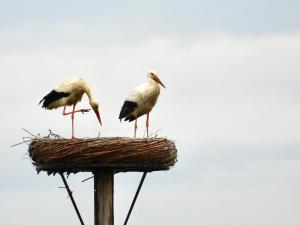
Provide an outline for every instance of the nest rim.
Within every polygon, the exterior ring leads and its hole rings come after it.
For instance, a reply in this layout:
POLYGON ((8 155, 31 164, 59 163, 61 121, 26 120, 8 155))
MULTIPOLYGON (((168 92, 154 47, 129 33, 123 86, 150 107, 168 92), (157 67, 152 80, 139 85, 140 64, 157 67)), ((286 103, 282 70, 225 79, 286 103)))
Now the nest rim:
POLYGON ((45 171, 49 174, 65 172, 69 173, 86 172, 95 172, 101 170, 117 172, 147 172, 168 170, 174 166, 177 161, 177 150, 174 141, 164 138, 137 138, 135 139, 127 137, 102 137, 100 138, 90 138, 70 139, 58 138, 60 139, 46 138, 36 138, 31 141, 28 151, 33 164, 38 172, 45 171))

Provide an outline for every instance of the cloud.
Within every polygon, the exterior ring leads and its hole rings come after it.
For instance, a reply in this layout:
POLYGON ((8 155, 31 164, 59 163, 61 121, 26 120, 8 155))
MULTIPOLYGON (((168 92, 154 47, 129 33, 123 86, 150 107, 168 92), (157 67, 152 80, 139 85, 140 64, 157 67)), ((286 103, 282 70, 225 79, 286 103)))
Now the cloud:
MULTIPOLYGON (((78 42, 85 34, 74 41, 57 45, 50 41, 50 45, 34 45, 35 38, 28 47, 7 49, 0 53, 0 73, 6 75, 0 85, 3 93, 0 97, 2 108, 1 113, 2 135, 0 166, 0 197, 5 203, 0 211, 4 212, 3 221, 7 224, 17 224, 21 223, 38 224, 50 215, 58 215, 68 205, 68 212, 58 217, 59 221, 68 221, 72 217, 74 225, 78 222, 65 194, 56 188, 61 184, 58 177, 52 179, 43 174, 37 176, 29 162, 20 159, 26 152, 28 146, 19 146, 12 150, 8 146, 19 141, 22 136, 28 136, 20 129, 24 127, 32 132, 46 135, 49 129, 66 137, 70 137, 70 119, 62 116, 62 110, 46 111, 38 107, 39 100, 53 88, 56 83, 75 75, 83 74, 91 84, 94 93, 100 102, 100 107, 103 117, 103 127, 99 127, 94 114, 76 115, 76 133, 78 137, 97 136, 100 130, 102 136, 132 136, 133 124, 119 123, 117 117, 122 103, 129 92, 134 86, 146 80, 146 70, 155 68, 168 89, 162 90, 157 104, 150 117, 150 132, 162 128, 158 134, 177 140, 179 162, 171 171, 151 174, 147 179, 133 214, 132 223, 175 224, 283 224, 287 217, 290 225, 297 224, 299 217, 295 209, 299 208, 298 182, 295 178, 299 169, 299 141, 298 128, 300 124, 299 82, 300 33, 286 33, 284 34, 252 35, 215 34, 197 37, 192 40, 177 37, 151 38, 135 42, 103 42, 92 40, 88 42, 78 42), (47 201, 47 211, 40 212, 38 218, 26 217, 39 209, 43 201, 47 201), (11 218, 17 208, 24 208, 19 217, 11 218)), ((116 178, 116 221, 122 222, 140 175, 119 174, 116 178)), ((71 181, 88 221, 92 223, 92 183, 81 184, 76 174, 71 181)), ((139 122, 138 135, 143 136, 145 118, 140 118, 139 122)), ((89 107, 85 97, 78 107, 89 107)), ((58 219, 54 216, 45 223, 52 224, 58 219)), ((13 47, 16 38, 6 44, 13 47)))
MULTIPOLYGON (((60 111, 47 112, 37 109, 37 102, 60 81, 76 75, 84 75, 92 85, 93 90, 100 101, 104 119, 111 126, 104 126, 101 131, 115 133, 111 129, 120 128, 117 118, 120 106, 131 89, 138 84, 145 81, 146 71, 152 68, 156 69, 167 86, 167 90, 162 90, 158 105, 151 114, 153 131, 163 127, 165 133, 176 138, 193 138, 199 133, 204 140, 209 139, 268 141, 299 141, 297 133, 299 122, 297 115, 299 111, 299 65, 295 59, 300 57, 299 43, 300 39, 299 33, 261 36, 224 36, 200 38, 190 43, 183 40, 171 39, 157 39, 125 45, 121 43, 109 44, 96 43, 78 44, 54 48, 43 47, 12 53, 0 53, 1 64, 0 69, 2 73, 9 77, 2 85, 8 96, 1 95, 2 102, 12 110, 3 112, 4 123, 20 127, 33 127, 38 131, 45 131, 45 125, 36 120, 29 120, 23 121, 19 114, 19 108, 24 109, 29 118, 42 118, 46 116, 48 121, 62 121, 61 126, 55 126, 61 133, 67 118, 59 117, 60 111), (176 114, 172 117, 163 117, 168 111, 176 106, 176 114), (181 130, 175 129, 180 124, 181 130), (191 135, 184 135, 187 131, 191 135)), ((77 122, 80 128, 82 123, 92 127, 93 134, 98 133, 99 127, 93 123, 94 115, 84 115, 85 119, 77 122)), ((129 125, 121 124, 122 134, 129 125)), ((85 98, 84 104, 88 104, 85 98)), ((130 131, 125 134, 130 135, 130 131)))
POLYGON ((300 28, 298 11, 299 7, 299 2, 292 0, 287 0, 284 5, 279 1, 273 1, 271 5, 269 0, 239 1, 232 0, 226 2, 217 0, 209 1, 199 1, 191 0, 183 2, 178 0, 168 1, 160 1, 156 0, 148 2, 133 0, 113 2, 101 1, 89 1, 88 5, 80 1, 62 1, 41 2, 32 0, 25 3, 21 1, 2 1, 0 12, 0 24, 1 28, 11 27, 12 28, 23 26, 30 30, 35 27, 48 29, 57 26, 63 25, 75 28, 79 34, 83 29, 85 31, 96 30, 99 36, 106 39, 112 38, 117 39, 143 39, 148 36, 155 37, 159 37, 173 35, 188 37, 209 32, 259 33, 273 33, 294 31, 300 28))

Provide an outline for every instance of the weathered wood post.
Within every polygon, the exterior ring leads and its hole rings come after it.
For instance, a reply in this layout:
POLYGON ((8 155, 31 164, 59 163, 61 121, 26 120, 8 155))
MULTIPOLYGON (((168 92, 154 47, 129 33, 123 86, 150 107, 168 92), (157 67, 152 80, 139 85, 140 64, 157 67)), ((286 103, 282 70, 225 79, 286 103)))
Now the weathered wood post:
POLYGON ((97 171, 93 172, 94 176, 94 209, 95 221, 95 225, 113 225, 114 223, 113 197, 114 185, 114 177, 113 172, 109 171, 105 172, 95 172, 97 171))
MULTIPOLYGON (((64 139, 55 137, 53 138, 34 138, 29 145, 29 154, 38 173, 45 170, 49 175, 60 173, 67 187, 66 181, 63 177, 63 173, 93 172, 94 176, 94 205, 95 225, 114 225, 114 174, 120 172, 144 172, 143 176, 126 219, 126 223, 129 216, 137 196, 147 172, 166 170, 170 169, 175 163, 177 159, 177 150, 174 142, 163 138, 152 138, 148 139, 140 138, 135 139, 123 137, 109 137, 81 139, 64 139)), ((71 199, 81 224, 83 223, 78 209, 73 198, 71 199)), ((72 195, 70 190, 68 189, 69 194, 72 195)))

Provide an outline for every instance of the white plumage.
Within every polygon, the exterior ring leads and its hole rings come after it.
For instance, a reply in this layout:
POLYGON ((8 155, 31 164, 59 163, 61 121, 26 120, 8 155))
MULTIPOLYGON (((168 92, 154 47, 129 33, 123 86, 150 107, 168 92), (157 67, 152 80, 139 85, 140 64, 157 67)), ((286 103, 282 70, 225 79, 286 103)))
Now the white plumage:
POLYGON ((74 138, 74 114, 78 112, 87 112, 91 109, 85 109, 75 110, 76 104, 82 100, 84 93, 86 93, 89 99, 89 102, 97 117, 101 126, 101 121, 100 114, 98 109, 100 105, 93 95, 91 89, 89 85, 85 79, 81 77, 77 77, 65 81, 55 86, 55 88, 42 99, 39 103, 43 103, 42 107, 49 110, 58 108, 59 107, 64 107, 63 115, 67 115, 71 114, 72 122, 72 138, 74 138), (73 105, 73 112, 65 112, 67 106, 71 106, 69 105, 73 105))
MULTIPOLYGON (((69 93, 69 96, 61 98, 55 101, 51 102, 47 108, 47 109, 51 109, 56 108, 67 105, 72 105, 76 104, 81 101, 84 93, 91 93, 90 88, 86 81, 82 78, 81 77, 77 77, 65 81, 55 86, 54 91, 58 92, 59 93, 69 93)), ((90 94, 89 94, 91 99, 93 103, 94 101, 94 97, 90 94)))
POLYGON ((160 93, 160 84, 165 88, 164 84, 160 80, 157 75, 154 71, 149 71, 147 75, 148 77, 148 82, 140 85, 134 89, 132 91, 128 97, 126 98, 119 115, 119 119, 131 122, 131 121, 135 120, 135 126, 134 137, 136 136, 137 122, 137 118, 147 113, 146 127, 147 131, 147 138, 148 136, 149 118, 149 114, 156 103, 158 97, 160 93))

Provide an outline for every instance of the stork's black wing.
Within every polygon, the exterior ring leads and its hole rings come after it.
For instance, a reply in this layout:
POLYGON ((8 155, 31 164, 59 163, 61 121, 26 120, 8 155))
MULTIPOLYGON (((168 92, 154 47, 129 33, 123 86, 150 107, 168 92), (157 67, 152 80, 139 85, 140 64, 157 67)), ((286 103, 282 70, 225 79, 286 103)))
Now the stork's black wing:
POLYGON ((68 97, 70 94, 66 92, 58 92, 54 90, 53 90, 45 96, 39 103, 40 105, 43 101, 43 103, 42 107, 45 108, 47 108, 51 103, 64 97, 68 97))
POLYGON ((126 117, 134 111, 138 105, 136 102, 126 100, 123 105, 120 112, 119 117, 120 120, 126 117))

